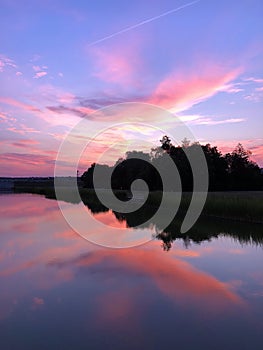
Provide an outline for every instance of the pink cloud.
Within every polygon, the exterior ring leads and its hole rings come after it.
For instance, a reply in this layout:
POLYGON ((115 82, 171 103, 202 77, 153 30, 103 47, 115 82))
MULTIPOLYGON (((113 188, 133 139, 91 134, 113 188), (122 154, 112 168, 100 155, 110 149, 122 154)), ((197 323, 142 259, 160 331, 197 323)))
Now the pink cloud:
POLYGON ((10 127, 5 130, 21 135, 23 135, 26 133, 22 130, 18 129, 14 127, 10 127))
POLYGON ((0 97, 0 102, 2 102, 2 103, 16 107, 26 111, 35 112, 41 112, 40 109, 37 108, 33 106, 19 101, 13 98, 5 97, 0 97))
POLYGON ((19 139, 21 140, 17 140, 17 141, 12 143, 13 146, 17 147, 26 148, 31 147, 40 143, 36 140, 28 139, 19 139))
POLYGON ((29 127, 23 124, 19 124, 19 127, 13 127, 15 126, 9 127, 5 130, 7 130, 20 135, 24 135, 28 133, 40 133, 40 131, 35 129, 31 127, 29 127))
POLYGON ((45 164, 51 162, 51 161, 54 162, 47 156, 42 156, 38 154, 32 154, 12 153, 5 153, 0 155, 1 159, 5 160, 3 159, 14 161, 23 161, 29 163, 27 164, 36 165, 45 164))
POLYGON ((73 93, 64 90, 60 88, 54 86, 50 84, 42 84, 42 85, 38 87, 37 94, 35 98, 41 102, 45 101, 46 103, 48 100, 49 104, 50 102, 55 103, 53 102, 60 103, 70 103, 74 101, 76 97, 73 93))
POLYGON ((107 82, 121 84, 124 88, 129 84, 137 85, 138 79, 138 72, 141 65, 141 62, 138 55, 139 47, 138 49, 139 40, 135 41, 137 42, 132 42, 127 45, 119 47, 102 49, 100 48, 95 48, 89 49, 94 59, 95 71, 94 75, 100 79, 107 82))
POLYGON ((210 66, 210 68, 208 63, 208 67, 199 69, 195 66, 195 72, 181 72, 170 75, 159 84, 148 101, 153 104, 159 105, 165 108, 171 109, 175 112, 177 112, 188 109, 193 105, 213 96, 224 89, 224 87, 237 77, 240 72, 238 69, 227 72, 223 71, 219 66, 210 66))
MULTIPOLYGON (((0 163, 2 164, 1 169, 0 176, 54 176, 54 167, 56 160, 56 154, 49 151, 45 152, 45 150, 31 150, 31 151, 35 153, 14 153, 8 152, 0 154, 0 163)), ((63 174, 67 175, 72 173, 72 169, 73 165, 70 158, 62 161, 58 164, 63 174)), ((81 161, 80 165, 80 169, 87 170, 87 162, 83 163, 81 161)))
POLYGON ((41 71, 41 70, 40 66, 35 66, 35 65, 32 67, 35 72, 37 72, 41 71))
MULTIPOLYGON (((82 116, 86 113, 93 112, 90 108, 78 106, 71 106, 71 104, 75 103, 76 98, 75 95, 69 92, 56 88, 51 85, 41 85, 37 91, 32 95, 30 97, 34 104, 23 102, 15 98, 9 97, 0 97, 0 102, 20 109, 24 111, 33 113, 35 117, 41 119, 49 124, 54 125, 62 125, 66 128, 71 127, 75 124, 76 120, 76 116, 82 116), (50 102, 55 103, 59 103, 63 104, 62 107, 59 105, 54 107, 54 111, 52 111, 52 107, 48 110, 44 110, 44 108, 50 104, 50 102), (34 105, 36 103, 43 108, 43 111, 39 108, 34 105), (64 103, 67 106, 63 107, 64 103), (57 112, 55 116, 54 112, 57 112)), ((10 125, 8 130, 22 135, 28 132, 40 132, 34 129, 31 125, 20 124, 18 128, 16 125, 10 125)), ((2 120, 5 118, 1 118, 2 120)))
POLYGON ((2 165, 1 168, 1 176, 49 176, 53 174, 54 170, 54 162, 55 162, 54 158, 49 156, 37 154, 8 153, 0 154, 0 161, 2 165))
POLYGON ((0 113, 0 118, 2 121, 6 121, 8 119, 6 115, 2 113, 0 113))
POLYGON ((0 72, 4 72, 3 71, 5 65, 3 61, 1 59, 0 62, 0 72))
POLYGON ((38 79, 47 75, 47 72, 45 71, 40 71, 36 73, 33 78, 38 79))
POLYGON ((63 92, 59 94, 58 98, 58 102, 63 103, 70 103, 74 102, 74 101, 76 97, 75 95, 69 92, 63 92))
POLYGON ((34 100, 38 102, 39 105, 45 107, 45 112, 37 115, 46 122, 54 126, 61 125, 65 128, 72 127, 77 121, 76 117, 82 117, 86 113, 92 112, 91 108, 82 107, 78 105, 78 101, 76 96, 72 93, 56 87, 50 84, 44 84, 39 86, 37 90, 37 94, 33 96, 34 100))
POLYGON ((88 115, 95 111, 92 108, 79 106, 69 106, 59 105, 57 106, 47 106, 46 108, 53 113, 60 115, 67 115, 76 116, 82 118, 83 118, 88 115))
POLYGON ((17 67, 13 60, 8 57, 7 57, 4 55, 0 55, 0 72, 3 72, 5 68, 11 67, 12 68, 17 68, 17 67))
POLYGON ((49 68, 46 66, 41 66, 41 67, 37 65, 33 65, 33 67, 32 67, 35 73, 36 74, 32 77, 35 79, 38 79, 47 75, 48 73, 45 71, 49 68))

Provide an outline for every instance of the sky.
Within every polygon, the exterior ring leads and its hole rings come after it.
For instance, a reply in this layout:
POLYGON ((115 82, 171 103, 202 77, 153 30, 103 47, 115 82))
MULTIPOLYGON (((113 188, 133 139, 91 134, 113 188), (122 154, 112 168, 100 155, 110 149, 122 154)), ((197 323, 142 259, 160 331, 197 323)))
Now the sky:
MULTIPOLYGON (((217 146, 223 153, 232 151, 239 141, 252 152, 252 158, 263 168, 263 30, 262 25, 263 3, 259 0, 228 0, 214 1, 204 0, 189 2, 185 0, 141 0, 125 1, 121 0, 101 1, 56 0, 36 1, 0 0, 0 176, 53 176, 58 151, 61 143, 72 128, 82 120, 86 119, 85 134, 90 139, 100 130, 117 123, 132 122, 133 118, 123 112, 112 114, 97 111, 117 103, 144 103, 162 108, 169 112, 169 117, 157 116, 152 117, 149 113, 140 114, 140 122, 159 128, 172 135, 176 128, 176 116, 182 121, 200 143, 210 143, 217 146)), ((89 147, 79 166, 82 172, 96 159, 99 152, 107 148, 114 134, 113 129, 89 147)), ((67 175, 72 164, 68 160, 61 164, 61 171, 67 175)), ((125 139, 125 125, 115 131, 115 138, 121 137, 125 139)), ((139 138, 143 128, 135 128, 139 138)), ((116 159, 121 155, 116 153, 116 159)))

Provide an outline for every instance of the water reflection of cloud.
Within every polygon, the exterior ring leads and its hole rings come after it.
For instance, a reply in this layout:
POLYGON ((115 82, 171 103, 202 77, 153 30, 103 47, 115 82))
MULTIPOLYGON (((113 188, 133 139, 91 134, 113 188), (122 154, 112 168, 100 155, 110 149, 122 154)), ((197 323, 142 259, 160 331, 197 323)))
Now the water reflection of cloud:
MULTIPOLYGON (((195 269, 188 263, 167 255, 162 255, 157 249, 149 250, 142 248, 138 249, 132 249, 121 251, 102 250, 82 256, 74 260, 55 263, 59 269, 68 266, 84 270, 87 274, 92 266, 96 271, 96 264, 103 276, 104 274, 99 267, 101 263, 105 268, 105 275, 111 274, 111 268, 119 278, 122 274, 126 274, 135 279, 139 276, 142 278, 150 279, 158 290, 172 300, 177 300, 186 301, 198 307, 205 307, 207 311, 219 313, 228 309, 231 305, 236 304, 240 305, 244 303, 241 298, 232 291, 226 283, 221 282, 210 275, 195 269)), ((120 285, 120 294, 122 294, 120 285)))
MULTIPOLYGON (((223 282, 208 274, 196 269, 189 263, 181 259, 198 259, 206 253, 206 248, 185 250, 175 247, 168 255, 160 250, 160 242, 156 242, 136 248, 120 250, 102 249, 87 242, 72 231, 64 221, 55 201, 47 200, 43 197, 31 196, 7 196, 5 213, 2 217, 5 229, 0 236, 1 251, 0 258, 1 263, 0 278, 1 283, 4 287, 0 292, 2 313, 2 317, 6 317, 16 306, 14 299, 18 302, 25 297, 45 299, 38 295, 39 291, 50 291, 71 281, 70 285, 79 283, 79 276, 84 276, 92 282, 96 281, 92 296, 95 310, 94 317, 98 327, 111 323, 120 327, 128 324, 131 319, 136 323, 140 321, 140 313, 146 312, 144 308, 151 307, 154 294, 159 299, 163 298, 173 305, 189 305, 199 313, 205 311, 209 314, 216 315, 227 312, 231 312, 235 306, 241 307, 245 303, 233 290, 233 286, 223 282), (30 225, 32 219, 34 230, 30 235, 20 234, 26 231, 26 225, 30 225), (19 213, 20 220, 14 224, 13 218, 17 209, 19 213), (140 311, 138 307, 138 303, 144 305, 140 311), (103 287, 98 290, 98 284, 103 287), (20 287, 16 288, 18 282, 20 287)), ((111 212, 105 221, 112 222, 111 212)), ((108 230, 106 225, 103 230, 108 230)))

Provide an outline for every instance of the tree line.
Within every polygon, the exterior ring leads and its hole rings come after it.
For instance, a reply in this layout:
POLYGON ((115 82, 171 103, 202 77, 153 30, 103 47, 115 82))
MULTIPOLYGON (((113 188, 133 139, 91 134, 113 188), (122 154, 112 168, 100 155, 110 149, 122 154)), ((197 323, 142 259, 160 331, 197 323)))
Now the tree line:
MULTIPOLYGON (((201 147, 205 156, 207 164, 209 176, 209 191, 258 190, 263 190, 263 177, 261 169, 256 163, 251 160, 251 152, 247 150, 239 143, 231 153, 222 154, 219 150, 217 146, 211 146, 210 144, 202 145, 196 142, 192 143, 185 138, 179 147, 172 144, 171 139, 167 136, 163 136, 160 142, 161 144, 155 148, 151 149, 149 153, 138 151, 131 151, 127 152, 124 158, 118 159, 113 167, 103 164, 98 164, 94 163, 85 171, 81 177, 85 187, 90 188, 94 188, 93 176, 95 167, 97 168, 101 178, 96 179, 96 187, 105 188, 105 178, 113 171, 111 178, 111 188, 118 190, 130 190, 133 182, 137 179, 143 179, 147 184, 150 191, 163 191, 163 186, 162 181, 159 173, 155 167, 165 169, 167 168, 167 156, 169 156, 175 164, 178 170, 180 177, 183 191, 192 191, 193 185, 193 177, 190 163, 186 155, 186 149, 194 151, 195 148, 201 147)), ((169 180, 169 190, 174 190, 176 187, 176 180, 171 177, 169 180)))

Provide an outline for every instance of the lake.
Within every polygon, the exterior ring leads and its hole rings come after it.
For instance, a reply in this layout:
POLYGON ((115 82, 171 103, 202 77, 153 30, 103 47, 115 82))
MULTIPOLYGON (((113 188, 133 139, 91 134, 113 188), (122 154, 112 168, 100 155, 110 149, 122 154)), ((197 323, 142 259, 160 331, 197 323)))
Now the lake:
MULTIPOLYGON (((262 349, 263 315, 263 225, 249 224, 211 219, 201 220, 199 224, 193 227, 187 236, 178 234, 176 223, 171 224, 167 232, 156 234, 156 223, 142 229, 134 228, 137 218, 125 216, 109 211, 87 208, 90 216, 105 224, 101 232, 92 232, 90 240, 95 241, 101 235, 106 239, 116 231, 115 242, 122 241, 123 231, 127 230, 127 235, 137 240, 137 246, 121 249, 106 248, 89 242, 72 230, 65 220, 56 201, 38 195, 22 194, 6 194, 0 196, 0 214, 1 218, 0 237, 0 348, 4 350, 23 349, 166 349, 262 349), (118 236, 118 228, 122 228, 122 237, 118 236)), ((62 203, 66 210, 77 213, 80 204, 62 203)), ((88 235, 94 228, 87 221, 86 230, 88 235)))

